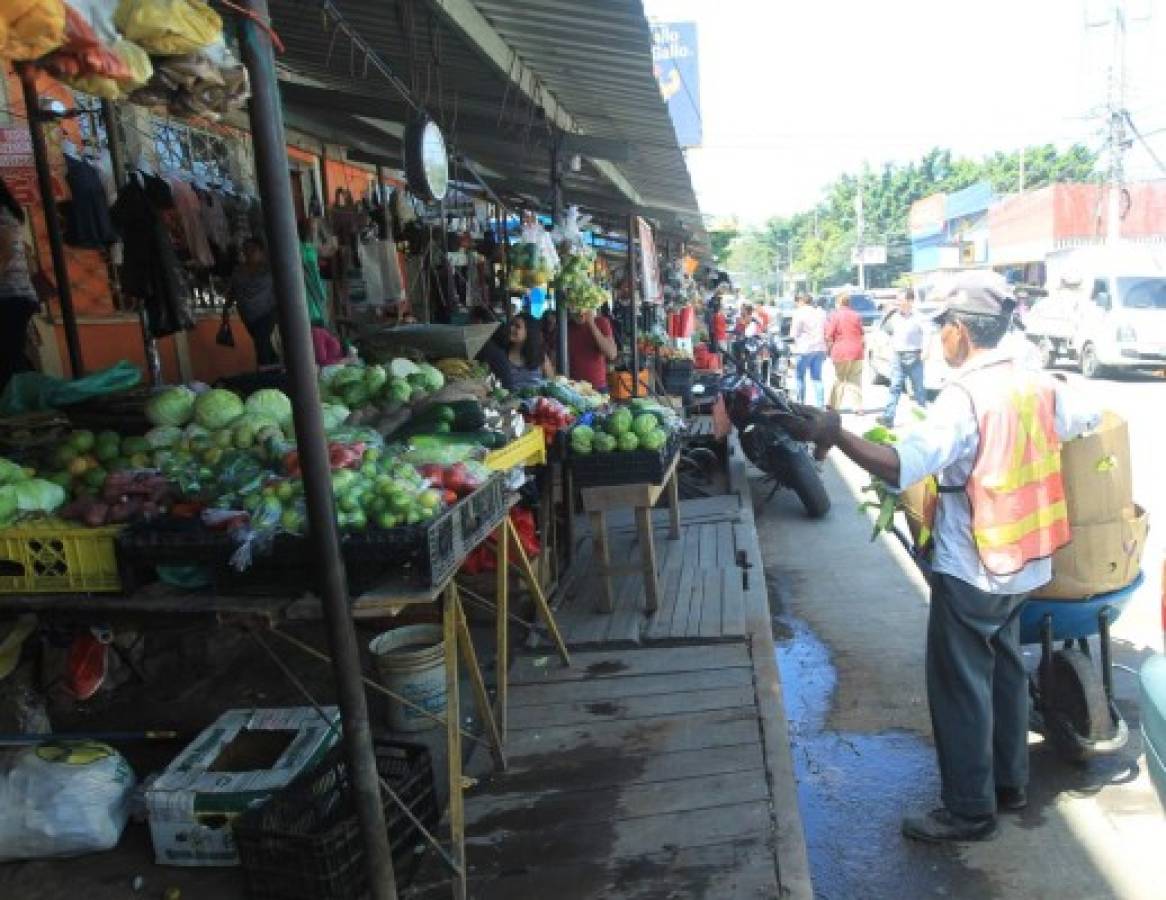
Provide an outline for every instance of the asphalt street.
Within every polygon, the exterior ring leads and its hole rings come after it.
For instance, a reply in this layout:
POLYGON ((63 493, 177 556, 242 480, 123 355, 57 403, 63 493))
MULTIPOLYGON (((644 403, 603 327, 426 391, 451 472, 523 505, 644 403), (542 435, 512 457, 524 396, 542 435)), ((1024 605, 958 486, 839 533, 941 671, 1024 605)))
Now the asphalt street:
MULTIPOLYGON (((897 830, 903 813, 937 806, 937 778, 922 674, 928 595, 924 581, 895 538, 870 539, 871 523, 858 507, 868 477, 835 452, 824 472, 834 507, 826 520, 807 521, 794 495, 783 492, 764 505, 767 490, 757 485, 755 504, 779 641, 778 653, 815 891, 821 897, 1161 898, 1166 876, 1166 817, 1144 769, 1133 671, 1163 644, 1159 598, 1164 528, 1154 526, 1144 560, 1146 582, 1113 629, 1117 704, 1131 726, 1131 741, 1121 752, 1082 765, 1065 762, 1039 734, 1030 734, 1032 775, 1029 808, 1022 814, 1002 817, 1000 836, 989 842, 937 848, 905 841, 897 830)), ((1166 482, 1152 450, 1166 437, 1166 379, 1136 378, 1090 382, 1068 373, 1073 389, 1130 421, 1136 501, 1149 510, 1152 524, 1166 521, 1166 482)), ((864 407, 874 410, 883 404, 886 389, 867 386, 864 407)), ((855 431, 874 421, 872 416, 846 418, 855 431)))

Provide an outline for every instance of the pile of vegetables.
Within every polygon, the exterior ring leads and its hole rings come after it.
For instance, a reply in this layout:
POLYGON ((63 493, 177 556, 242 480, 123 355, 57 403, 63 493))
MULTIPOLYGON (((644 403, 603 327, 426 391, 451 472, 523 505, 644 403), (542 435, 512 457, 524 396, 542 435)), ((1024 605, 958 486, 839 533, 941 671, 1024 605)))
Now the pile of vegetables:
POLYGON ((66 502, 66 491, 59 485, 36 476, 35 470, 21 466, 5 458, 0 458, 0 527, 6 527, 23 518, 52 513, 66 502))
POLYGON ((570 435, 571 452, 582 457, 594 453, 634 452, 640 449, 656 453, 664 447, 677 423, 674 413, 643 398, 636 398, 627 405, 617 407, 605 417, 596 417, 592 425, 579 424, 572 429, 570 435))
POLYGON ((61 518, 80 522, 91 527, 113 524, 121 524, 155 517, 166 513, 176 498, 176 492, 168 479, 156 472, 140 470, 112 472, 106 478, 98 494, 87 493, 60 508, 58 514, 61 518))
POLYGON ((578 311, 596 309, 611 300, 609 293, 597 283, 593 277, 595 258, 591 252, 584 248, 574 248, 564 257, 561 270, 555 281, 556 297, 563 297, 569 309, 578 311))

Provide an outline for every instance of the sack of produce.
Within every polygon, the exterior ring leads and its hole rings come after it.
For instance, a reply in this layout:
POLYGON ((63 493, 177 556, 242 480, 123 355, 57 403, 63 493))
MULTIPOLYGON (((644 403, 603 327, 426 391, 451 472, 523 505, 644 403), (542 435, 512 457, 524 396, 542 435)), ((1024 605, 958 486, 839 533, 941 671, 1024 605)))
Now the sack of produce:
POLYGON ((134 773, 123 757, 111 747, 93 742, 47 743, 0 755, 0 828, 0 861, 69 856, 114 848, 128 819, 131 793, 135 783, 134 773))

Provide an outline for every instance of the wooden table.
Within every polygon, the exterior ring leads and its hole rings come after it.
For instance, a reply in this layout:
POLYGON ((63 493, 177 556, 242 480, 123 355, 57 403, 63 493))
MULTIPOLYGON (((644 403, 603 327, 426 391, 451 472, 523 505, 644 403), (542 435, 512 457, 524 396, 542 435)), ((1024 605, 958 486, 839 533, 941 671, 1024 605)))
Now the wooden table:
POLYGON ((679 455, 673 457, 660 484, 638 483, 584 487, 580 490, 584 511, 588 514, 592 529, 601 585, 599 611, 610 612, 614 610, 614 598, 611 581, 612 575, 641 573, 644 580, 647 612, 655 611, 659 605, 659 584, 651 511, 666 490, 670 511, 670 540, 677 540, 680 536, 679 503, 676 473, 679 455), (633 508, 640 545, 640 566, 611 566, 607 535, 606 514, 614 510, 628 507, 633 508))
MULTIPOLYGON (((492 707, 453 575, 437 586, 421 587, 391 581, 352 600, 351 613, 356 620, 395 616, 408 606, 441 602, 447 706, 444 718, 448 748, 449 810, 452 858, 458 869, 453 882, 453 896, 459 900, 466 899, 461 711, 459 692, 459 656, 466 669, 496 770, 506 769, 505 742, 507 710, 509 647, 509 573, 512 565, 524 580, 565 666, 571 664, 569 655, 539 580, 507 514, 493 532, 497 558, 497 642, 496 703, 492 707)), ((208 615, 221 622, 259 623, 276 630, 279 621, 321 618, 320 602, 317 598, 227 597, 181 591, 154 584, 131 595, 69 594, 0 595, 0 612, 34 612, 94 619, 208 615)), ((367 677, 366 685, 399 701, 404 700, 367 677)), ((317 651, 315 658, 328 658, 317 651)))

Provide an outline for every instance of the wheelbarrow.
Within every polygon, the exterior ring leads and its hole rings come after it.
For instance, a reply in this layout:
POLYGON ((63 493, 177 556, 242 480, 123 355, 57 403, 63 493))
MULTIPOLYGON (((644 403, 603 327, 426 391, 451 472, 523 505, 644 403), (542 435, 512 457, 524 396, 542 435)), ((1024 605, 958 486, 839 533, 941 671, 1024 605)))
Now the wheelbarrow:
POLYGON ((1113 699, 1110 627, 1144 581, 1140 573, 1133 583, 1120 590, 1083 599, 1059 600, 1032 598, 1026 601, 1020 611, 1020 644, 1039 645, 1041 649, 1040 663, 1028 678, 1031 699, 1030 728, 1046 737, 1058 753, 1068 760, 1077 762, 1121 750, 1128 742, 1129 730, 1113 699), (1088 638, 1099 636, 1098 660, 1094 660, 1088 638))

